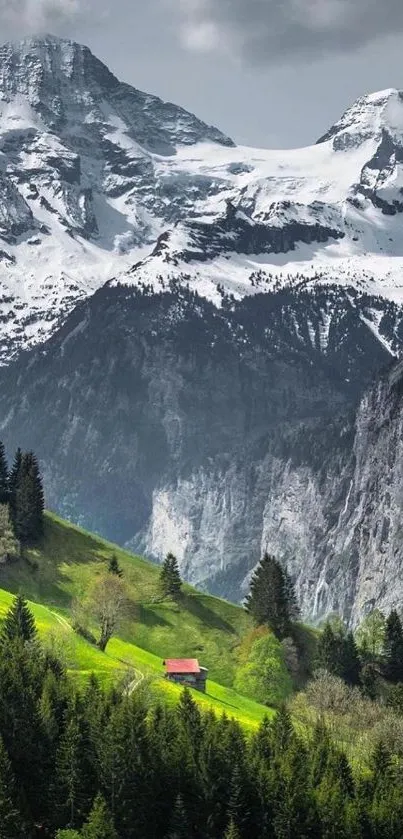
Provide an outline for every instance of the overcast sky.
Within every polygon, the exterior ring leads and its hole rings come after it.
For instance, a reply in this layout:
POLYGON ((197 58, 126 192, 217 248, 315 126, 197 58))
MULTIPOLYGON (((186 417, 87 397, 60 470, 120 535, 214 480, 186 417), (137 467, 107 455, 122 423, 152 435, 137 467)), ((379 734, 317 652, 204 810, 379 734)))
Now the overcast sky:
POLYGON ((0 0, 0 29, 3 40, 19 37, 34 31, 48 31, 74 38, 87 44, 123 80, 185 107, 229 134, 238 142, 264 147, 290 147, 314 142, 341 114, 352 101, 362 94, 387 87, 403 87, 403 0, 242 0, 62 0, 0 0))

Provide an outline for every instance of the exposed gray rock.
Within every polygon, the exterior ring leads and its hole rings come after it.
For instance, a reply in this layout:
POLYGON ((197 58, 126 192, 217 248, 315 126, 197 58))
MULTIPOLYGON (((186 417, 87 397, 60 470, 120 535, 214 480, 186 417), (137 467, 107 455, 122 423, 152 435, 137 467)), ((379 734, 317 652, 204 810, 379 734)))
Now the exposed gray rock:
POLYGON ((157 295, 119 287, 106 287, 76 309, 61 329, 46 344, 0 372, 0 433, 10 451, 20 442, 38 451, 44 472, 48 505, 71 519, 159 560, 169 549, 176 552, 185 577, 213 591, 239 600, 245 591, 249 574, 266 548, 276 553, 292 572, 305 616, 315 620, 335 609, 354 621, 371 602, 385 607, 401 595, 398 509, 401 502, 399 388, 401 379, 385 379, 359 403, 373 376, 392 364, 387 342, 398 351, 402 340, 402 311, 392 304, 383 312, 384 302, 337 288, 300 290, 252 296, 239 303, 227 302, 221 310, 183 288, 157 295), (371 312, 384 338, 380 342, 371 327, 371 312))

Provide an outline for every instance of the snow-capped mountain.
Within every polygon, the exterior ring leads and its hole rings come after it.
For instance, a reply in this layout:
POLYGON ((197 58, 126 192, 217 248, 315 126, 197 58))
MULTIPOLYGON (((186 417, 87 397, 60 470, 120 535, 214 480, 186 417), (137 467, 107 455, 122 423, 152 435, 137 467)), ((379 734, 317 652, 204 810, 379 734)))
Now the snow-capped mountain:
POLYGON ((85 46, 48 36, 0 47, 0 353, 7 360, 21 348, 43 341, 59 321, 77 302, 108 281, 165 289, 174 281, 183 282, 220 306, 225 293, 238 299, 248 294, 311 281, 315 285, 335 282, 400 303, 403 299, 403 251, 401 229, 403 202, 403 94, 393 89, 361 98, 316 145, 302 150, 268 151, 236 146, 229 138, 182 109, 119 82, 85 46))
POLYGON ((48 36, 2 47, 0 56, 0 360, 13 362, 0 368, 0 435, 10 453, 21 442, 40 456, 48 504, 66 516, 156 559, 174 549, 186 577, 218 593, 241 599, 252 569, 267 547, 290 567, 305 615, 317 619, 336 609, 352 622, 371 605, 394 605, 403 588, 387 581, 399 579, 402 556, 398 512, 401 507, 401 369, 396 394, 386 372, 403 347, 403 94, 393 89, 361 98, 312 148, 271 152, 241 147, 182 109, 120 83, 85 47, 48 36), (381 373, 383 384, 367 391, 381 373))

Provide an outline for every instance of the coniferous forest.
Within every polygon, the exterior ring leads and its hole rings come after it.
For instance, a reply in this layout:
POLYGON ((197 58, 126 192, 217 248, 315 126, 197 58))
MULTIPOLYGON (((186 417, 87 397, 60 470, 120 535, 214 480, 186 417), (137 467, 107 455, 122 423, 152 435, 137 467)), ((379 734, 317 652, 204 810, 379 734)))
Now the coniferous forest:
MULTIPOLYGON (((212 710, 202 711, 189 690, 183 690, 176 705, 160 701, 144 679, 130 692, 126 680, 106 689, 94 675, 77 682, 52 646, 41 641, 27 601, 18 594, 0 626, 0 839, 210 839, 401 839, 403 818, 403 624, 396 610, 387 618, 374 609, 353 635, 335 615, 316 634, 315 650, 308 679, 297 689, 301 677, 299 613, 293 582, 284 566, 267 553, 253 575, 245 607, 255 625, 240 657, 234 687, 244 696, 252 695, 270 709, 264 721, 245 730, 231 715, 216 716, 212 710)), ((24 547, 40 542, 44 525, 43 489, 36 456, 17 450, 11 470, 0 445, 0 561, 24 558, 24 547)), ((177 559, 170 553, 161 568, 158 586, 159 599, 170 598, 180 611, 182 584, 177 559)), ((106 576, 99 581, 109 590, 124 585, 124 573, 115 554, 110 557, 106 576)))
POLYGON ((60 839, 222 839, 345 839, 400 839, 403 816, 403 779, 400 763, 381 742, 369 757, 365 773, 350 764, 342 750, 330 739, 324 721, 318 720, 311 730, 296 730, 287 709, 281 707, 273 719, 264 721, 257 730, 246 734, 234 720, 200 712, 189 691, 182 692, 178 705, 172 708, 149 702, 141 689, 130 696, 122 689, 102 690, 94 677, 79 691, 57 659, 40 645, 33 617, 23 597, 18 595, 3 622, 0 637, 0 839, 48 837, 60 839))
POLYGON ((7 559, 18 554, 19 545, 35 543, 43 534, 44 510, 44 491, 37 458, 33 452, 23 452, 18 448, 10 471, 7 463, 4 445, 0 441, 0 515, 2 526, 1 531, 9 531, 9 535, 15 540, 9 551, 5 548, 0 551, 7 559))

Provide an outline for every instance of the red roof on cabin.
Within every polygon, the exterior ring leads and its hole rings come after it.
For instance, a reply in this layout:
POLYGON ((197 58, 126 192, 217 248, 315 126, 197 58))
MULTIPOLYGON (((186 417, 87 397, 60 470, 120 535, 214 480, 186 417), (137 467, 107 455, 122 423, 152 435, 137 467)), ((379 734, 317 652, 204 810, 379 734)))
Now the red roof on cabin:
POLYGON ((165 663, 167 673, 171 673, 184 674, 188 673, 191 674, 200 674, 200 668, 199 663, 197 659, 172 659, 170 660, 166 660, 165 663))

